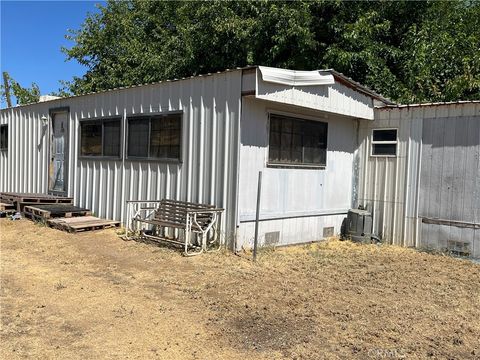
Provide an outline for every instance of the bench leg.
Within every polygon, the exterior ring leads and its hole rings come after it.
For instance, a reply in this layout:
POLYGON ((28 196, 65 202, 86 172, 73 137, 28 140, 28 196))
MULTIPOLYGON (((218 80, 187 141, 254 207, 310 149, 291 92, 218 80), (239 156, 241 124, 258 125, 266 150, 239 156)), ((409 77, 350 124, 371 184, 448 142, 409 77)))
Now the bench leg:
POLYGON ((184 255, 187 256, 193 256, 201 254, 204 250, 203 245, 200 247, 201 251, 197 251, 189 252, 188 250, 191 245, 191 230, 192 220, 189 214, 187 214, 186 218, 185 239, 185 244, 184 255))

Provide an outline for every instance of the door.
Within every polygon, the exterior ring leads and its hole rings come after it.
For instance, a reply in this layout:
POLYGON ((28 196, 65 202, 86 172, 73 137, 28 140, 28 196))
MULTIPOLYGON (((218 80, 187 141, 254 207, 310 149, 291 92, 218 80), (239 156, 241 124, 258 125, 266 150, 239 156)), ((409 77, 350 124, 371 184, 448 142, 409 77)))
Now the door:
POLYGON ((67 188, 66 179, 66 145, 68 137, 68 125, 67 127, 68 112, 61 112, 59 113, 52 113, 51 117, 52 119, 51 146, 50 150, 49 179, 49 192, 54 193, 65 193, 67 188))

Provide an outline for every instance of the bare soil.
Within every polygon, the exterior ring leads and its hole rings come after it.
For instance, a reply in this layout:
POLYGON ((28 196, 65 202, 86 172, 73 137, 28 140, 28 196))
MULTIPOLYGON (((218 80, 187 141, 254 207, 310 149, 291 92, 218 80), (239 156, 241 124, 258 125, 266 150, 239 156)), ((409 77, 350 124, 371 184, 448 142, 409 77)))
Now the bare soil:
POLYGON ((0 358, 73 359, 340 359, 392 358, 480 359, 480 266, 468 261, 391 246, 360 245, 347 242, 331 241, 305 246, 262 251, 256 265, 249 260, 249 253, 238 256, 224 251, 185 259, 178 251, 154 245, 122 240, 113 230, 76 234, 69 234, 41 226, 27 220, 15 221, 0 219, 1 305, 0 358))

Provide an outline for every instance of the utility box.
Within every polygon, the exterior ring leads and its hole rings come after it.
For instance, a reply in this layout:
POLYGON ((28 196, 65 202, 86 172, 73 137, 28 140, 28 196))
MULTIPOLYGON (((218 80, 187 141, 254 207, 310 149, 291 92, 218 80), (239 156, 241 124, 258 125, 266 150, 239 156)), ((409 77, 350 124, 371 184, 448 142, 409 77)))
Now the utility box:
POLYGON ((372 215, 368 211, 361 209, 349 209, 347 216, 343 222, 341 231, 342 239, 347 239, 358 242, 371 242, 372 238, 372 215))

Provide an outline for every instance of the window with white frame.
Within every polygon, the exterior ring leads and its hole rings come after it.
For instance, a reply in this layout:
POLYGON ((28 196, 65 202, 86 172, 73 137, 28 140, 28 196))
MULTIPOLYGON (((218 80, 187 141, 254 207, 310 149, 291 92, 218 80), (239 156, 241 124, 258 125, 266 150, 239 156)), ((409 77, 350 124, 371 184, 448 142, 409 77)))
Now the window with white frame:
POLYGON ((397 146, 398 142, 397 137, 397 129, 373 129, 372 134, 372 143, 371 156, 378 156, 393 157, 397 155, 397 146))
POLYGON ((8 150, 8 125, 0 125, 0 150, 8 150))
POLYGON ((269 149, 269 165, 275 165, 298 166, 313 166, 322 167, 326 166, 327 146, 327 138, 328 124, 325 122, 315 121, 289 116, 274 114, 270 114, 269 149))

